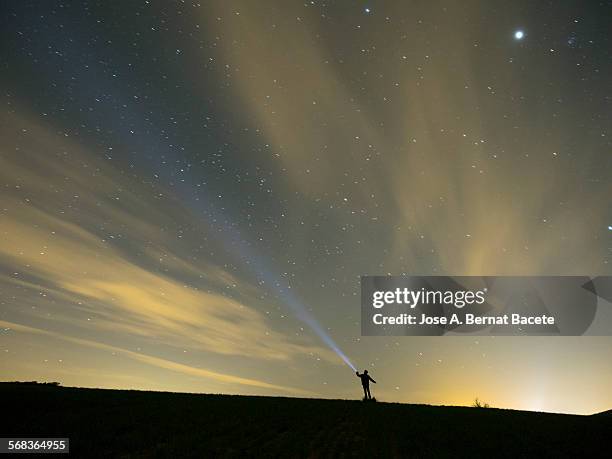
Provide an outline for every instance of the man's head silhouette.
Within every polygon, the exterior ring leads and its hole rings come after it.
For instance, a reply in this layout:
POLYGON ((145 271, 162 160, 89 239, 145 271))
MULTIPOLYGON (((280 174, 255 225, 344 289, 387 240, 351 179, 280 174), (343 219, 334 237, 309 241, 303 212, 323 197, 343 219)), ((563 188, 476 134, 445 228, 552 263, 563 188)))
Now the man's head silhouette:
POLYGON ((364 370, 364 374, 368 374, 368 370, 364 370))

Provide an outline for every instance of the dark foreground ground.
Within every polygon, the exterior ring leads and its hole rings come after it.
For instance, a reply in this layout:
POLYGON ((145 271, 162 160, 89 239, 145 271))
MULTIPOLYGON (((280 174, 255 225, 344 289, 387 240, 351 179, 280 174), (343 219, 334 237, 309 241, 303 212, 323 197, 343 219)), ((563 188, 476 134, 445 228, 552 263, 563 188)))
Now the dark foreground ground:
POLYGON ((0 399, 2 403, 2 429, 0 437, 70 437, 71 456, 88 458, 101 457, 326 457, 603 457, 608 453, 612 431, 612 416, 608 414, 589 416, 559 415, 505 410, 378 403, 355 401, 187 394, 69 388, 30 384, 0 383, 0 399))

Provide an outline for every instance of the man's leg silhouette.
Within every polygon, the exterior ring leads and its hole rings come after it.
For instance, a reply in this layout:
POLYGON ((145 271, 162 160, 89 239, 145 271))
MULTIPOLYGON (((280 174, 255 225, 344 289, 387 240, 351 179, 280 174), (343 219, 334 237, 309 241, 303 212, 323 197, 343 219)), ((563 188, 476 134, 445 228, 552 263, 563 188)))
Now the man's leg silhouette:
POLYGON ((364 389, 367 391, 366 396, 367 399, 371 399, 372 398, 370 392, 369 386, 368 386, 364 389))
POLYGON ((364 394, 364 398, 367 399, 368 399, 368 388, 365 386, 363 386, 364 394))

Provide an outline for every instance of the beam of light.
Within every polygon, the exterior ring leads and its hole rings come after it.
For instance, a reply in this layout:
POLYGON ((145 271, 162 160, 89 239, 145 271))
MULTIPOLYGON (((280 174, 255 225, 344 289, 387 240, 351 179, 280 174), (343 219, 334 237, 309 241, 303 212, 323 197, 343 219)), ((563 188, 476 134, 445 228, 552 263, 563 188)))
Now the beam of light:
MULTIPOLYGON (((232 225, 227 225, 223 234, 225 238, 225 246, 244 260, 254 274, 264 280, 264 283, 270 285, 280 297, 285 305, 289 308, 296 318, 307 325, 325 344, 329 348, 340 357, 343 362, 354 371, 358 371, 351 361, 335 342, 311 313, 307 310, 305 306, 293 293, 290 286, 284 287, 282 285, 281 277, 277 275, 267 267, 265 260, 255 254, 246 241, 240 235, 239 231, 232 225)), ((218 221, 225 221, 222 218, 218 221)))
MULTIPOLYGON (((356 371, 355 367, 350 360, 316 319, 296 297, 290 290, 291 286, 283 287, 282 277, 269 268, 268 263, 254 251, 249 243, 226 215, 216 209, 211 200, 197 201, 191 199, 192 205, 200 210, 204 210, 207 216, 213 215, 217 217, 208 220, 221 222, 222 230, 219 234, 226 249, 242 260, 252 273, 261 279, 276 292, 283 302, 299 320, 306 324, 347 366, 356 371)), ((189 180, 187 176, 185 182, 179 183, 177 187, 179 191, 184 190, 186 196, 193 196, 189 189, 189 180)))
MULTIPOLYGON (((205 222, 211 226, 222 226, 216 234, 220 234, 225 248, 243 261, 253 274, 264 280, 279 296, 297 318, 308 326, 347 366, 356 371, 353 364, 316 319, 292 293, 282 287, 282 277, 268 267, 268 263, 252 250, 251 245, 240 233, 235 224, 226 214, 218 210, 211 199, 198 199, 194 192, 195 186, 188 174, 184 174, 182 181, 175 181, 174 193, 198 215, 207 215, 205 222)), ((128 127, 110 112, 106 118, 108 124, 114 127, 117 143, 127 150, 149 152, 149 158, 144 158, 139 155, 131 157, 130 161, 136 163, 145 170, 149 170, 151 175, 158 175, 162 180, 173 181, 172 175, 165 166, 164 158, 176 159, 176 153, 168 141, 154 142, 146 135, 130 135, 128 127)), ((101 75, 95 75, 93 81, 91 77, 82 80, 78 88, 85 93, 90 93, 92 88, 106 88, 106 93, 115 95, 119 99, 125 98, 113 81, 101 75)), ((146 133, 149 129, 139 112, 127 109, 134 131, 138 133, 146 133)))
MULTIPOLYGON (((176 182, 175 191, 182 201, 187 204, 198 215, 205 214, 208 218, 204 219, 208 225, 219 231, 212 231, 219 236, 226 250, 238 258, 244 261, 244 266, 248 267, 251 273, 262 280, 271 288, 291 311, 297 319, 306 324, 323 342, 331 350, 349 367, 354 371, 357 370, 350 360, 316 319, 306 308, 304 304, 290 291, 291 286, 283 287, 283 278, 270 268, 266 260, 253 250, 251 245, 240 232, 234 222, 224 213, 218 210, 211 199, 196 199, 193 192, 195 188, 188 174, 184 174, 184 181, 176 182)), ((171 176, 165 168, 160 165, 156 173, 162 178, 171 180, 171 176)), ((166 157, 173 157, 172 151, 169 147, 166 157)), ((142 167, 151 167, 150 163, 143 162, 142 167)))
POLYGON ((357 371, 355 367, 350 360, 327 333, 323 329, 317 320, 309 313, 301 302, 300 303, 291 292, 281 290, 280 293, 284 296, 285 302, 289 307, 297 318, 309 326, 312 331, 332 350, 341 358, 346 365, 350 367, 353 371, 357 371))

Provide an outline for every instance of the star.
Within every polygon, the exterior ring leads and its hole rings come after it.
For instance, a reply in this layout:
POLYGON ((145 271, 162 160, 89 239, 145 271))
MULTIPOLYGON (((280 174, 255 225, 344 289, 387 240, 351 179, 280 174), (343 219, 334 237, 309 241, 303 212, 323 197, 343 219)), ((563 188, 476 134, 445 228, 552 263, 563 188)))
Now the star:
POLYGON ((368 7, 365 7, 364 9, 365 13, 369 14, 371 11, 372 10, 368 7))
POLYGON ((523 30, 517 30, 516 32, 515 30, 514 37, 515 39, 520 41, 521 40, 524 38, 525 34, 523 30))
POLYGON ((612 231, 612 225, 610 225, 609 227, 608 225, 608 230, 611 231, 612 231))

